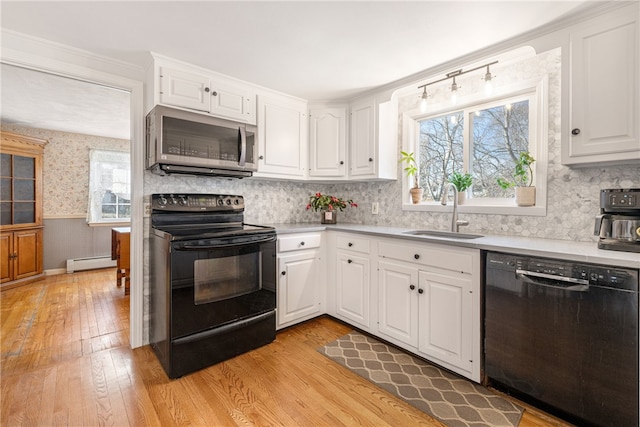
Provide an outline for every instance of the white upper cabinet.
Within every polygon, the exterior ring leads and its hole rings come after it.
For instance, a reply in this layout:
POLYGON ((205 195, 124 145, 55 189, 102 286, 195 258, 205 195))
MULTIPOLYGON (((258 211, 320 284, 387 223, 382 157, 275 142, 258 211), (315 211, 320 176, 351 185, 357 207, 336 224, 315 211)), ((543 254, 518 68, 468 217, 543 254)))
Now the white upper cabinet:
POLYGON ((170 105, 179 106, 191 109, 208 112, 210 111, 211 98, 210 93, 211 81, 208 76, 178 70, 165 67, 160 67, 159 71, 160 83, 160 103, 170 105))
POLYGON ((568 165, 618 164, 640 162, 640 45, 639 6, 635 4, 586 22, 570 32, 570 120, 569 135, 563 135, 562 163, 568 165))
POLYGON ((352 105, 350 116, 351 131, 350 150, 350 168, 349 173, 351 177, 376 177, 376 147, 377 143, 376 124, 376 109, 375 100, 371 99, 363 103, 352 105))
POLYGON ((147 111, 159 104, 200 111, 219 117, 236 120, 256 125, 256 90, 249 84, 244 84, 240 81, 214 72, 167 58, 153 53, 153 66, 149 74, 148 86, 154 88, 147 97, 147 111))
POLYGON ((347 169, 346 134, 346 107, 337 107, 335 108, 319 108, 310 110, 309 125, 309 174, 310 178, 319 177, 345 178, 347 169))
POLYGON ((268 96, 259 95, 258 100, 258 142, 259 146, 258 171, 254 176, 290 179, 304 179, 306 175, 306 165, 308 137, 307 103, 284 97, 268 96))

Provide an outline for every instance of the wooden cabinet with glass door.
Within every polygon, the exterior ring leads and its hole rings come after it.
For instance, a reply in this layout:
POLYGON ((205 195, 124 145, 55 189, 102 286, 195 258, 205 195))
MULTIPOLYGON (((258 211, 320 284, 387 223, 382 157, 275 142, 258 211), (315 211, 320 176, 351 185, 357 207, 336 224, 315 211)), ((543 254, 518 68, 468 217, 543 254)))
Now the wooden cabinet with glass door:
POLYGON ((2 131, 0 150, 0 249, 0 286, 3 290, 32 282, 41 278, 43 274, 43 237, 42 202, 42 171, 44 148, 48 141, 2 131))

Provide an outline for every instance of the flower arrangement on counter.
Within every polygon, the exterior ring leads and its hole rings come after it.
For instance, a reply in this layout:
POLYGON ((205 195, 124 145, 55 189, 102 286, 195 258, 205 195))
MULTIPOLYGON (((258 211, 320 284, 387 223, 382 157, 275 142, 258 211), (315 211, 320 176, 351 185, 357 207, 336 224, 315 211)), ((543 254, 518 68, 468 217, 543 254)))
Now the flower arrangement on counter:
POLYGON ((341 211, 348 206, 353 207, 358 207, 357 203, 354 203, 352 199, 346 200, 333 196, 318 192, 309 197, 309 202, 306 207, 306 210, 313 209, 313 211, 333 211, 337 209, 341 211))

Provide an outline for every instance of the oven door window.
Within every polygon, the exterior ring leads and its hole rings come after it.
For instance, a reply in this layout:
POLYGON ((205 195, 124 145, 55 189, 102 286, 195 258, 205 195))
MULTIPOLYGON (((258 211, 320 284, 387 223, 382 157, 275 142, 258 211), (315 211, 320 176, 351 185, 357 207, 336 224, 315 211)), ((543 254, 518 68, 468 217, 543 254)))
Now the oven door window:
POLYGON ((260 290, 262 286, 261 280, 262 270, 260 252, 252 252, 243 254, 194 260, 194 301, 196 305, 220 301, 248 294, 260 290))

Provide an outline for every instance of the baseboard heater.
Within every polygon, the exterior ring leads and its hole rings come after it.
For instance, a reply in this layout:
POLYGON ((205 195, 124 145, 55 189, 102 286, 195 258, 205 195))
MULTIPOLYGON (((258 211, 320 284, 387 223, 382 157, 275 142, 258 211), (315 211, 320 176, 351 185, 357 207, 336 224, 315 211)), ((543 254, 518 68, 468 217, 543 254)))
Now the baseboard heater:
POLYGON ((117 265, 116 260, 112 260, 110 256, 99 256, 95 257, 77 258, 71 259, 67 259, 67 273, 72 273, 77 271, 81 271, 95 269, 114 267, 117 265))

